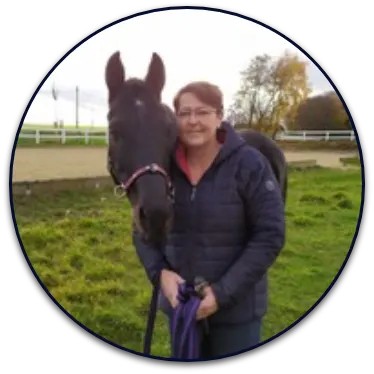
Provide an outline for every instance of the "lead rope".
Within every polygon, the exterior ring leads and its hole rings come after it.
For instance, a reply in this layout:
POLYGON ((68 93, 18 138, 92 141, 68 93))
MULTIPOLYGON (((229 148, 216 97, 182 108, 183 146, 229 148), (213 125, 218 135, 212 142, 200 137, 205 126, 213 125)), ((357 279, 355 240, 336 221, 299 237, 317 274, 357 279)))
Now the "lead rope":
MULTIPOLYGON (((201 278, 197 277, 194 285, 183 283, 179 285, 178 293, 177 297, 179 302, 178 306, 173 310, 171 327, 172 353, 172 358, 183 359, 195 359, 199 358, 200 352, 200 337, 199 326, 196 318, 196 314, 201 302, 202 296, 207 283, 201 278)), ((147 325, 144 340, 143 353, 150 356, 153 333, 157 311, 157 305, 161 279, 161 271, 159 271, 153 289, 148 316, 147 325)), ((202 321, 205 332, 206 334, 208 330, 207 321, 202 321)))
POLYGON ((157 312, 157 305, 158 297, 160 286, 160 272, 157 278, 156 283, 153 288, 153 290, 148 316, 147 326, 144 341, 143 349, 143 353, 147 355, 150 355, 153 332, 154 328, 155 320, 157 312))
POLYGON ((198 359, 200 352, 200 335, 198 324, 196 318, 196 313, 200 305, 201 299, 193 286, 183 283, 179 285, 178 301, 180 302, 174 310, 172 316, 171 333, 172 331, 172 357, 178 359, 198 359))
MULTIPOLYGON (((148 315, 147 325, 145 334, 144 338, 143 349, 144 354, 149 356, 151 352, 152 339, 155 322, 157 312, 158 296, 160 291, 161 281, 161 275, 162 269, 161 266, 157 272, 157 276, 153 288, 148 315)), ((166 263, 168 268, 170 268, 170 265, 164 256, 163 260, 166 263)))

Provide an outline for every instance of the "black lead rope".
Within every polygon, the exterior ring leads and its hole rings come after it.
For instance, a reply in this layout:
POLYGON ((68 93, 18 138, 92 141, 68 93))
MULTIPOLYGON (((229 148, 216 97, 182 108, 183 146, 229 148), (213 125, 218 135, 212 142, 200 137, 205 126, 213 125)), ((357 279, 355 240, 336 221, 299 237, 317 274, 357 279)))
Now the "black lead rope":
POLYGON ((157 278, 156 283, 153 288, 153 290, 148 316, 147 326, 144 341, 143 351, 145 355, 150 355, 151 349, 152 339, 155 322, 155 320, 157 312, 158 297, 160 286, 160 277, 161 273, 159 273, 157 278))
MULTIPOLYGON (((157 272, 157 276, 153 288, 152 295, 149 308, 147 324, 146 330, 144 338, 143 348, 143 352, 146 356, 151 354, 151 349, 152 339, 157 312, 158 306, 158 296, 160 292, 161 286, 161 278, 162 266, 160 266, 157 272)), ((166 267, 170 269, 170 265, 165 256, 163 256, 163 260, 166 265, 166 267)), ((163 254, 162 246, 158 247, 158 249, 163 254)))

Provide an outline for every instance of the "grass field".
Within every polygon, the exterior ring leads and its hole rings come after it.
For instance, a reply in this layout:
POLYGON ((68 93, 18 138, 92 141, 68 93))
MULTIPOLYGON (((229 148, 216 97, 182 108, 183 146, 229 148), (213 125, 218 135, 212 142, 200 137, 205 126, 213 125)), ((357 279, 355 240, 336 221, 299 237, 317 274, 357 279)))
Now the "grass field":
POLYGON ((84 139, 66 139, 65 144, 62 144, 60 139, 41 139, 39 144, 36 144, 35 139, 29 139, 19 138, 17 142, 17 147, 29 147, 33 148, 50 147, 54 147, 58 146, 65 147, 71 146, 75 147, 76 146, 80 146, 84 147, 87 146, 91 147, 92 146, 107 147, 108 145, 104 139, 90 139, 87 144, 84 139))
POLYGON ((343 157, 339 159, 342 163, 343 164, 349 166, 353 166, 360 167, 361 165, 360 159, 357 157, 343 157))
MULTIPOLYGON (((15 197, 14 204, 17 223, 26 252, 40 278, 59 303, 80 322, 99 335, 126 348, 141 352, 151 290, 133 249, 129 233, 131 220, 128 202, 120 201, 113 196, 112 189, 86 192, 81 190, 67 191, 52 195, 47 193, 42 196, 27 196, 15 197)), ((287 212, 287 243, 280 256, 270 271, 269 311, 265 318, 262 340, 271 337, 286 328, 306 312, 318 299, 329 286, 344 261, 349 250, 356 227, 361 199, 361 175, 359 170, 332 170, 316 168, 308 171, 291 171, 287 212)), ((151 354, 164 357, 169 355, 169 341, 164 316, 159 311, 151 354)))

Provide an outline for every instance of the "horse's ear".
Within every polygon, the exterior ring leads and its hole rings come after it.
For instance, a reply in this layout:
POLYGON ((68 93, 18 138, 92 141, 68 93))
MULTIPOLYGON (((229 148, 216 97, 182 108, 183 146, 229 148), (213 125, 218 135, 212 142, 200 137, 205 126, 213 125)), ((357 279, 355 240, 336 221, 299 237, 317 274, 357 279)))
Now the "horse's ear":
POLYGON ((111 55, 107 62, 105 72, 105 80, 109 93, 109 101, 113 100, 113 99, 118 93, 125 79, 125 73, 123 64, 122 64, 119 50, 111 55))
POLYGON ((164 64, 161 58, 157 53, 153 53, 152 57, 145 80, 147 86, 150 91, 157 99, 157 100, 161 101, 161 93, 165 84, 165 69, 164 64))

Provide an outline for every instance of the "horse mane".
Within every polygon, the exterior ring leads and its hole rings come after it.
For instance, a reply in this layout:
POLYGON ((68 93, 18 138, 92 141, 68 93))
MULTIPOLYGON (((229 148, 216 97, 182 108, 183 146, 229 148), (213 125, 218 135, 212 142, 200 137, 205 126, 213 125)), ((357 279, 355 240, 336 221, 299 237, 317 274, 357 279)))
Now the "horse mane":
POLYGON ((175 120, 175 116, 173 111, 172 110, 167 104, 163 103, 161 104, 165 111, 167 115, 169 120, 171 121, 169 122, 174 122, 175 120))

